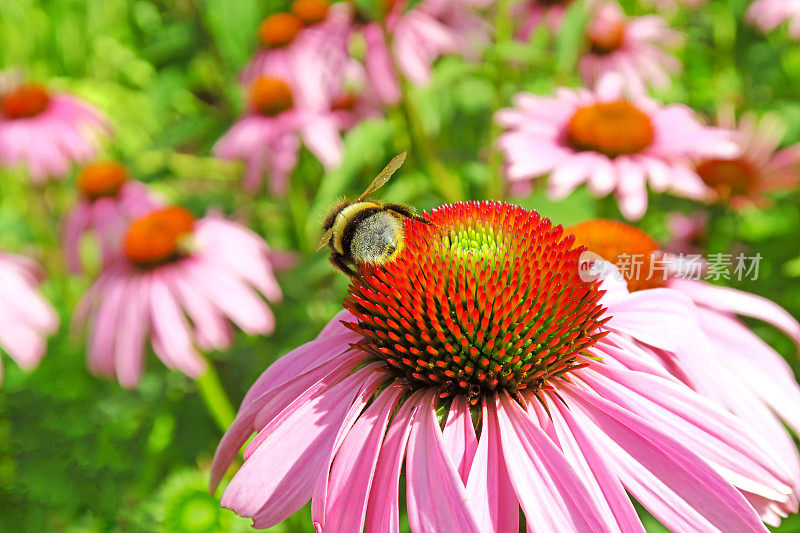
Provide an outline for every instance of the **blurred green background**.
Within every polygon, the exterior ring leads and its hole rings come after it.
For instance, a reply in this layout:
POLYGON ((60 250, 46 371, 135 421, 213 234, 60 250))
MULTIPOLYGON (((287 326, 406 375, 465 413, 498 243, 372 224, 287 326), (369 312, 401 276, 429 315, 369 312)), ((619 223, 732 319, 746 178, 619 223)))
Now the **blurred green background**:
MULTIPOLYGON (((289 3, 271 0, 0 0, 0 70, 17 67, 33 79, 73 93, 96 105, 110 117, 116 132, 106 154, 128 164, 134 176, 200 215, 213 206, 259 232, 275 250, 299 253, 296 266, 278 274, 285 301, 275 307, 277 330, 267 338, 239 335, 231 351, 209 354, 235 407, 261 371, 278 356, 313 337, 340 308, 347 281, 329 267, 324 253, 312 254, 319 232, 319 217, 338 195, 359 194, 390 157, 411 145, 403 112, 389 108, 384 118, 364 122, 345 136, 345 164, 328 174, 309 153, 303 152, 287 202, 240 192, 241 166, 212 159, 208 151, 243 108, 236 76, 257 45, 255 31, 263 17, 289 3)), ((43 291, 58 309, 63 323, 39 369, 27 375, 6 358, 0 400, 0 531, 151 531, 188 532, 249 530, 249 522, 219 508, 217 497, 205 493, 206 473, 220 434, 189 378, 169 371, 151 357, 140 387, 126 392, 112 381, 92 377, 85 367, 83 338, 69 334, 70 313, 93 277, 68 277, 57 250, 57 219, 76 197, 72 180, 33 191, 21 170, 0 170, 0 248, 36 257, 50 272, 43 291)), ((528 43, 514 42, 502 31, 479 63, 446 57, 437 64, 432 85, 409 92, 435 156, 459 182, 464 199, 501 198, 501 159, 491 145, 498 132, 490 117, 522 89, 545 94, 557 85, 579 85, 574 65, 583 46, 581 10, 573 8, 559 37, 540 30, 528 43)), ((742 22, 747 0, 711 0, 703 9, 677 12, 669 20, 690 37, 679 55, 686 68, 670 89, 656 95, 664 101, 686 103, 710 116, 720 104, 733 104, 738 110, 777 111, 790 124, 786 143, 800 142, 800 47, 779 31, 766 36, 742 22)), ((759 280, 741 282, 740 288, 771 298, 800 317, 800 196, 794 192, 776 197, 772 208, 735 214, 713 209, 708 251, 753 251, 764 256, 759 280)), ((545 199, 540 187, 530 197, 512 200, 540 211, 558 223, 569 224, 598 215, 620 217, 613 200, 596 200, 581 190, 557 205, 545 199)), ((406 165, 381 195, 426 209, 444 202, 419 159, 412 152, 406 165)), ((641 225, 657 237, 667 239, 666 214, 674 210, 690 213, 695 206, 684 200, 657 196, 641 225)), ((754 329, 799 368, 791 342, 767 326, 753 323, 754 329)), ((307 509, 274 531, 313 531, 307 509)), ((777 531, 800 532, 800 519, 792 516, 777 531)), ((630 15, 648 11, 633 1, 622 2, 630 15)), ((664 530, 644 513, 649 531, 664 530)))

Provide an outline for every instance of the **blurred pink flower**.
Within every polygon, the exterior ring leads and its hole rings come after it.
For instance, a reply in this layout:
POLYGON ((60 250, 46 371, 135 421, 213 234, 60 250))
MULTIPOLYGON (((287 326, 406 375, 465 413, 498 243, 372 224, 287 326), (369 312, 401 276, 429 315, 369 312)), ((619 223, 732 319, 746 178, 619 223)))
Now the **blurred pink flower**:
POLYGON ((272 15, 263 21, 259 30, 261 46, 241 74, 240 81, 247 89, 261 77, 279 77, 291 87, 295 104, 299 107, 317 111, 324 110, 330 106, 332 86, 338 75, 337 68, 340 58, 340 51, 330 45, 342 30, 333 13, 340 10, 334 8, 327 13, 324 19, 304 28, 303 19, 289 13, 280 13, 272 15))
MULTIPOLYGON (((646 305, 631 306, 632 302, 640 298, 642 302, 659 294, 672 300, 672 304, 663 303, 660 312, 672 308, 686 316, 694 316, 694 335, 661 335, 654 330, 650 335, 640 330, 633 340, 669 372, 699 393, 725 407, 745 421, 764 439, 771 452, 791 476, 793 494, 785 501, 766 502, 743 486, 747 496, 768 524, 775 525, 788 514, 797 512, 800 492, 800 462, 797 449, 783 422, 796 431, 800 430, 800 389, 791 370, 782 357, 752 332, 735 315, 741 315, 765 321, 782 330, 800 345, 800 324, 778 305, 762 297, 696 280, 678 277, 673 271, 642 268, 635 279, 626 279, 627 286, 610 276, 603 284, 606 293, 606 305, 615 318, 626 317, 633 313, 645 313, 646 305), (612 303, 619 297, 623 304, 612 303)), ((581 223, 566 230, 576 236, 576 242, 615 264, 624 253, 628 258, 627 275, 633 270, 631 258, 660 253, 649 246, 642 248, 639 243, 655 242, 640 229, 616 221, 594 220, 581 223)))
MULTIPOLYGON (((55 309, 38 293, 38 285, 44 274, 34 262, 24 257, 0 252, 0 347, 8 353, 22 369, 31 369, 36 367, 45 353, 46 347, 45 337, 55 332, 58 328, 59 321, 55 309)), ((2 366, 0 366, 0 381, 2 378, 2 366)))
POLYGON ((354 59, 363 62, 370 92, 376 94, 383 103, 393 105, 399 102, 401 94, 396 68, 414 84, 425 85, 430 82, 433 62, 441 56, 455 54, 473 58, 488 41, 490 28, 477 11, 491 4, 488 0, 426 0, 408 9, 405 1, 393 2, 384 22, 389 39, 389 43, 380 22, 368 20, 352 3, 342 2, 331 5, 324 20, 301 31, 294 42, 284 49, 262 51, 247 68, 245 79, 252 78, 253 74, 271 74, 272 70, 267 59, 270 54, 290 56, 296 61, 301 55, 302 76, 313 80, 308 85, 319 93, 321 88, 334 88, 328 93, 334 100, 340 87, 342 68, 354 59))
POLYGON ((270 193, 277 195, 285 195, 288 189, 289 177, 297 162, 301 138, 310 151, 318 158, 325 168, 333 168, 339 164, 343 156, 343 144, 338 130, 339 120, 330 109, 324 111, 310 107, 295 99, 297 92, 282 78, 262 76, 250 85, 248 93, 248 110, 213 147, 213 154, 219 158, 244 160, 246 167, 244 186, 249 191, 256 191, 261 183, 263 172, 269 172, 270 193))
POLYGON ((703 243, 706 237, 706 228, 708 221, 708 213, 705 211, 697 211, 688 215, 675 212, 671 213, 667 216, 667 226, 671 238, 664 246, 664 250, 673 254, 701 254, 704 249, 703 243))
POLYGON ((791 37, 800 41, 800 0, 755 0, 750 6, 747 11, 746 17, 749 22, 755 25, 764 32, 768 32, 774 30, 784 22, 788 22, 788 30, 791 37))
POLYGON ((107 265, 100 277, 84 296, 75 314, 76 325, 89 324, 88 362, 92 372, 116 377, 125 388, 135 386, 139 381, 144 365, 145 342, 148 338, 156 354, 166 366, 180 371, 191 377, 199 377, 207 365, 197 350, 225 350, 231 345, 230 321, 249 334, 268 334, 274 329, 274 316, 261 295, 272 303, 278 301, 281 295, 268 258, 269 249, 263 239, 241 226, 213 214, 197 220, 184 208, 168 207, 150 213, 134 221, 127 231, 124 242, 124 255, 118 262, 107 265))
POLYGON ((100 242, 104 264, 118 255, 123 236, 130 222, 134 219, 154 209, 158 204, 144 185, 138 182, 130 180, 127 169, 119 163, 110 161, 92 163, 83 168, 77 177, 77 187, 79 191, 79 199, 66 215, 64 219, 62 240, 63 250, 69 269, 74 273, 80 273, 82 269, 80 254, 80 243, 84 233, 93 232, 100 242))
POLYGON ((696 8, 706 3, 709 0, 647 0, 642 3, 656 6, 660 9, 667 10, 674 10, 681 6, 684 6, 692 8, 696 8))
POLYGON ((110 135, 110 128, 106 120, 94 107, 72 96, 62 93, 55 93, 38 84, 20 84, 5 91, 0 97, 0 164, 8 167, 25 164, 33 182, 40 183, 49 178, 62 179, 70 170, 73 163, 86 163, 96 156, 97 143, 101 137, 110 135))
POLYGON ((612 1, 599 3, 587 28, 587 37, 590 49, 580 62, 580 70, 583 81, 588 87, 594 87, 599 79, 610 73, 616 73, 622 77, 626 85, 631 91, 645 93, 648 85, 662 88, 668 86, 671 74, 680 71, 681 63, 674 57, 664 52, 664 48, 679 46, 683 40, 683 34, 670 28, 664 19, 655 15, 627 18, 619 4, 612 1))
POLYGON ((478 52, 489 40, 491 27, 479 14, 479 9, 487 7, 491 3, 486 0, 424 0, 403 14, 406 2, 402 1, 395 2, 394 9, 387 19, 387 27, 392 36, 393 48, 399 68, 412 83, 423 86, 430 83, 433 63, 437 58, 447 55, 458 55, 475 58, 478 52))
POLYGON ((646 211, 648 200, 646 183, 657 191, 670 190, 682 196, 701 199, 706 197, 707 189, 695 171, 689 158, 737 156, 738 150, 730 131, 702 125, 689 108, 679 104, 663 105, 643 95, 625 97, 623 79, 615 74, 603 77, 594 92, 583 89, 558 88, 554 96, 537 96, 525 93, 515 96, 515 107, 499 111, 496 120, 508 130, 499 140, 499 147, 506 155, 506 177, 511 182, 536 178, 549 173, 548 188, 550 197, 557 199, 565 197, 584 181, 595 196, 604 196, 615 191, 621 212, 627 219, 639 219, 646 211))
POLYGON ((211 475, 214 488, 252 432, 258 432, 244 452, 244 463, 223 492, 222 504, 264 528, 276 525, 310 501, 316 531, 398 531, 400 475, 404 471, 411 531, 517 532, 520 506, 532 532, 644 531, 626 490, 672 531, 766 531, 753 508, 735 486, 757 493, 766 501, 785 502, 791 489, 779 463, 769 457, 759 436, 735 417, 699 395, 652 363, 651 356, 624 336, 657 343, 702 337, 682 295, 667 290, 628 294, 624 289, 607 298, 594 282, 581 280, 577 267, 581 249, 572 249, 573 239, 534 212, 496 202, 470 202, 439 207, 428 216, 437 226, 405 221, 406 246, 397 260, 380 267, 362 266, 361 277, 352 281, 346 307, 315 339, 277 360, 250 389, 215 455, 211 475), (443 430, 437 413, 447 413, 443 430))
POLYGON ((720 126, 737 130, 737 140, 742 154, 736 158, 714 158, 701 160, 696 166, 697 173, 711 190, 712 199, 728 203, 736 209, 750 206, 763 207, 770 203, 764 193, 775 190, 789 190, 795 188, 800 182, 800 143, 778 150, 786 131, 786 124, 776 115, 770 113, 759 120, 752 114, 744 115, 737 126, 733 113, 724 113, 718 122, 720 126))
POLYGON ((575 0, 526 0, 519 3, 514 6, 514 12, 516 20, 522 20, 522 25, 518 34, 518 38, 524 41, 528 41, 533 33, 537 30, 542 23, 545 23, 551 32, 557 32, 561 25, 567 8, 575 0))

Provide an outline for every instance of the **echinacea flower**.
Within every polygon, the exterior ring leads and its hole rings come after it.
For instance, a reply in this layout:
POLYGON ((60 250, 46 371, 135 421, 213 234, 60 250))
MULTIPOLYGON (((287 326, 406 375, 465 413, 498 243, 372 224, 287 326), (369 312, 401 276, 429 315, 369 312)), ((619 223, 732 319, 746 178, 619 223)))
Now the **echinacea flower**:
POLYGON ((30 83, 17 85, 0 95, 0 164, 10 167, 25 164, 33 182, 40 183, 49 178, 61 179, 68 174, 73 163, 86 163, 95 157, 99 139, 110 134, 109 124, 99 112, 88 104, 68 94, 52 91, 42 85, 30 83))
POLYGON ((562 199, 585 181, 593 195, 602 197, 614 191, 622 214, 629 219, 638 219, 645 213, 648 201, 647 182, 657 192, 668 190, 685 197, 703 199, 707 196, 707 189, 692 165, 690 158, 733 157, 739 153, 730 131, 701 124, 689 108, 680 104, 662 105, 643 95, 626 97, 622 78, 614 74, 603 77, 594 92, 583 89, 558 88, 553 96, 539 96, 523 93, 514 97, 515 108, 500 110, 496 116, 498 122, 509 130, 499 138, 499 145, 506 157, 506 177, 511 182, 528 180, 549 174, 547 190, 553 199, 562 199))
POLYGON ((401 96, 399 73, 413 84, 423 86, 430 83, 433 63, 442 56, 459 55, 473 59, 489 40, 489 26, 479 14, 479 10, 488 6, 491 0, 425 0, 409 7, 406 1, 387 2, 388 12, 381 15, 383 20, 372 20, 350 2, 339 2, 329 7, 326 20, 313 28, 304 29, 302 38, 314 43, 309 47, 327 67, 323 70, 330 73, 326 82, 340 74, 343 67, 354 59, 361 61, 366 73, 370 92, 376 94, 384 104, 393 105, 399 103, 401 96), (352 49, 361 50, 360 54, 351 54, 352 49))
POLYGON ((682 6, 693 8, 699 7, 707 2, 707 0, 646 0, 646 4, 652 5, 655 4, 659 9, 666 10, 674 10, 682 6))
POLYGON ((790 469, 794 494, 786 503, 767 505, 763 512, 765 520, 774 525, 789 513, 797 512, 800 489, 800 462, 797 449, 783 422, 796 431, 800 431, 800 389, 791 369, 782 357, 751 331, 736 315, 745 316, 765 321, 780 329, 800 345, 800 325, 790 314, 774 303, 756 295, 679 276, 675 271, 663 268, 667 260, 660 251, 658 243, 641 230, 620 222, 605 220, 591 220, 566 229, 576 237, 576 242, 610 262, 621 267, 620 271, 633 295, 642 299, 655 292, 672 292, 682 295, 697 317, 697 322, 707 338, 705 343, 690 345, 659 346, 645 340, 649 352, 677 377, 698 392, 724 406, 744 420, 767 440, 775 456, 790 469), (619 264, 622 257, 627 261, 625 265, 619 264))
POLYGON ((752 114, 744 115, 737 126, 733 117, 723 115, 719 121, 720 126, 737 130, 737 140, 742 154, 735 158, 715 158, 700 160, 696 165, 696 171, 712 192, 712 199, 730 204, 733 208, 741 208, 750 206, 763 207, 769 203, 765 194, 775 190, 786 190, 796 187, 800 180, 800 143, 779 150, 778 148, 784 137, 787 125, 776 115, 766 115, 759 120, 752 114))
POLYGON ((756 26, 764 32, 772 31, 785 22, 787 22, 789 35, 796 40, 800 40, 800 0, 755 0, 749 7, 746 14, 747 20, 756 26))
POLYGON ((242 159, 246 164, 244 188, 253 192, 260 186, 263 173, 268 171, 271 194, 284 195, 288 189, 289 176, 296 165, 300 148, 300 138, 326 168, 332 168, 339 164, 343 155, 342 141, 338 129, 338 118, 329 110, 322 112, 295 100, 296 92, 284 78, 268 76, 263 76, 256 79, 248 89, 248 110, 244 116, 234 123, 213 148, 214 156, 225 159, 242 159))
POLYGON ((437 58, 447 55, 458 55, 469 58, 475 56, 482 46, 489 42, 489 27, 485 20, 479 15, 478 10, 488 5, 487 0, 424 0, 402 14, 406 2, 400 1, 394 3, 394 8, 387 18, 387 27, 392 36, 393 50, 399 68, 412 83, 423 86, 430 83, 433 63, 437 58))
POLYGON ((329 106, 330 97, 330 86, 335 80, 339 55, 337 50, 328 45, 338 30, 335 22, 328 20, 329 5, 321 0, 301 0, 293 3, 292 13, 276 13, 268 17, 261 23, 258 33, 261 46, 241 73, 240 81, 246 88, 262 76, 282 78, 291 88, 296 105, 319 111, 329 106))
MULTIPOLYGON (((55 310, 39 293, 38 286, 43 274, 41 270, 33 261, 21 256, 0 252, 0 347, 13 358, 22 369, 32 369, 38 365, 46 350, 46 337, 57 330, 59 321, 55 310)), ((2 377, 2 366, 0 366, 0 380, 2 377)))
POLYGON ((88 232, 93 232, 100 242, 104 262, 108 262, 118 252, 122 238, 130 222, 135 218, 155 208, 157 203, 144 185, 131 180, 127 169, 122 164, 112 161, 101 161, 86 166, 79 173, 76 182, 80 197, 65 217, 63 227, 63 250, 68 266, 73 273, 81 273, 80 243, 83 236, 88 232))
POLYGON ((619 4, 612 1, 599 3, 595 9, 586 31, 589 50, 580 61, 580 73, 586 87, 594 87, 600 78, 611 73, 616 73, 622 77, 626 85, 631 91, 645 93, 648 85, 663 88, 669 84, 670 75, 681 70, 681 63, 673 56, 666 53, 663 49, 678 46, 683 40, 683 34, 670 28, 664 19, 655 15, 627 18, 619 4))
POLYGON ((281 295, 268 258, 268 247, 262 239, 242 226, 212 214, 198 220, 182 207, 165 207, 143 216, 131 222, 124 239, 124 253, 117 262, 106 265, 100 277, 84 296, 74 317, 79 326, 89 322, 88 361, 92 371, 103 375, 116 376, 124 387, 136 386, 144 366, 145 343, 148 339, 156 354, 166 366, 180 371, 191 377, 197 377, 204 371, 206 363, 197 350, 224 350, 231 344, 231 322, 251 335, 271 333, 275 318, 263 298, 275 303, 281 295))
POLYGON ((524 41, 528 41, 533 33, 537 30, 542 23, 546 24, 548 29, 552 32, 557 32, 562 23, 567 7, 572 4, 575 0, 527 0, 514 5, 515 19, 523 21, 518 34, 518 38, 524 41))
POLYGON ((650 357, 620 333, 676 340, 700 335, 693 321, 676 311, 674 291, 640 295, 614 293, 613 309, 605 305, 606 295, 595 282, 582 280, 577 268, 581 249, 573 249, 573 238, 532 211, 497 202, 469 202, 438 207, 428 217, 436 226, 405 221, 405 247, 396 260, 381 266, 361 265, 360 277, 351 282, 345 310, 313 340, 277 360, 252 386, 216 453, 211 474, 214 487, 253 431, 258 433, 244 451, 244 463, 225 489, 221 503, 263 528, 274 526, 311 500, 311 511, 317 532, 398 532, 399 480, 404 471, 411 531, 517 532, 520 506, 530 532, 643 531, 626 490, 672 531, 766 531, 754 509, 736 487, 745 488, 767 501, 784 502, 791 490, 779 464, 764 453, 759 435, 652 364, 650 357))

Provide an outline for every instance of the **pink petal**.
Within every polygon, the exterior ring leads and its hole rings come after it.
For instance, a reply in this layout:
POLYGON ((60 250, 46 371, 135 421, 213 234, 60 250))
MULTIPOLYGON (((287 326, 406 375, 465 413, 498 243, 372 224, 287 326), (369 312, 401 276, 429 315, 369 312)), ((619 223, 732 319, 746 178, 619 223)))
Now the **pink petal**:
POLYGON ((407 443, 413 420, 424 397, 424 392, 418 391, 410 396, 402 405, 395 416, 387 432, 381 448, 367 505, 366 520, 366 533, 399 533, 399 517, 398 486, 407 443))
POLYGON ((318 526, 324 526, 324 531, 333 533, 338 532, 346 533, 363 530, 368 501, 378 459, 387 425, 396 404, 404 390, 390 385, 370 406, 359 418, 341 445, 331 468, 326 505, 323 517, 312 517, 318 526))
POLYGON ((760 319, 780 329, 800 345, 800 324, 785 310, 773 302, 759 296, 729 288, 715 286, 705 282, 675 278, 670 280, 669 286, 686 294, 697 304, 724 312, 742 315, 760 319))
POLYGON ((455 466, 445 452, 442 435, 435 412, 435 401, 437 396, 435 392, 426 392, 425 397, 416 410, 409 437, 406 463, 408 515, 412 531, 420 533, 434 533, 446 531, 473 532, 477 533, 481 531, 467 502, 466 490, 459 476, 455 466))
POLYGON ((500 432, 494 405, 490 405, 484 400, 482 408, 483 412, 483 422, 481 436, 466 486, 467 496, 482 531, 501 533, 519 531, 519 504, 508 473, 500 441, 500 432))
POLYGON ((574 415, 574 419, 600 448, 605 459, 613 468, 628 491, 670 530, 703 533, 710 531, 731 532, 767 532, 758 516, 742 495, 693 453, 668 435, 656 429, 644 420, 595 395, 567 385, 559 391, 566 400, 574 415))
POLYGON ((265 528, 277 524, 301 508, 311 497, 314 485, 329 457, 329 453, 343 421, 347 417, 354 400, 362 391, 362 384, 374 370, 370 369, 356 372, 299 409, 269 435, 235 475, 223 493, 221 504, 243 516, 258 517, 257 527, 265 528))
POLYGON ((510 459, 505 462, 518 500, 525 514, 530 530, 543 533, 576 531, 583 533, 613 531, 604 522, 596 504, 589 498, 589 491, 564 456, 531 417, 513 400, 505 393, 497 398, 495 407, 498 417, 503 456, 510 459))
POLYGON ((450 412, 443 430, 443 437, 445 450, 452 462, 456 465, 462 481, 466 483, 472 461, 478 446, 478 442, 472 420, 469 401, 464 396, 456 396, 452 402, 450 412))
POLYGON ((568 460, 573 466, 591 492, 591 497, 598 505, 610 527, 614 524, 624 533, 643 533, 644 528, 623 486, 592 439, 574 419, 572 413, 557 396, 547 394, 545 398, 547 409, 551 417, 559 445, 568 460))

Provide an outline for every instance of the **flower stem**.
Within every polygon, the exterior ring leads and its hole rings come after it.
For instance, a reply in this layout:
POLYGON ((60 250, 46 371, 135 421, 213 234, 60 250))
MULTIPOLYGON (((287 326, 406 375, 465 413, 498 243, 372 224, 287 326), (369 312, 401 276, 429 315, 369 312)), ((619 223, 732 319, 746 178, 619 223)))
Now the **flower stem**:
POLYGON ((508 0, 497 0, 494 24, 495 42, 507 42, 512 40, 513 36, 513 28, 511 16, 511 2, 508 0))
POLYGON ((221 384, 217 373, 213 365, 209 362, 207 371, 196 380, 197 389, 201 396, 208 412, 223 433, 229 428, 233 421, 235 416, 235 412, 221 384))
MULTIPOLYGON (((401 89, 401 109, 407 125, 413 152, 417 156, 423 170, 427 172, 441 195, 448 202, 456 202, 464 199, 464 192, 460 180, 448 170, 444 164, 436 157, 432 148, 432 141, 427 136, 419 113, 411 97, 410 90, 410 84, 401 71, 393 54, 390 49, 391 66, 401 89)), ((382 26, 384 39, 391 50, 392 44, 389 33, 383 23, 382 26)))
MULTIPOLYGON (((499 149, 498 140, 503 131, 502 127, 495 120, 496 113, 506 105, 505 98, 504 84, 507 69, 505 62, 498 62, 497 69, 499 75, 495 77, 496 100, 490 119, 488 163, 490 172, 485 194, 487 199, 502 200, 505 194, 505 183, 503 173, 503 156, 499 149)), ((495 43, 505 43, 513 40, 513 26, 511 14, 511 2, 507 0, 497 0, 494 24, 495 43)))

